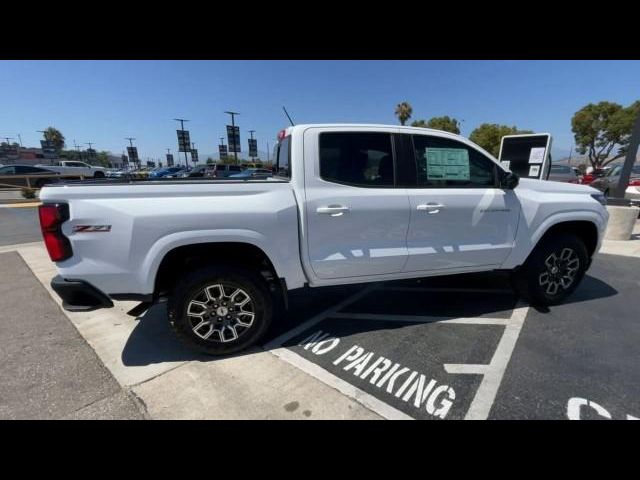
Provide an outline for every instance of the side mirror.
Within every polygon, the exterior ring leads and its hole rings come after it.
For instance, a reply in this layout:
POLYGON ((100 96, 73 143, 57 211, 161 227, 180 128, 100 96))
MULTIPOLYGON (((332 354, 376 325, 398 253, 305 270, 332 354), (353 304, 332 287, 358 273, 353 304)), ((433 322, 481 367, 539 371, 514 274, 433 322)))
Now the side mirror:
POLYGON ((519 183, 519 176, 512 172, 506 172, 502 178, 500 184, 501 188, 508 189, 512 190, 516 188, 519 183))

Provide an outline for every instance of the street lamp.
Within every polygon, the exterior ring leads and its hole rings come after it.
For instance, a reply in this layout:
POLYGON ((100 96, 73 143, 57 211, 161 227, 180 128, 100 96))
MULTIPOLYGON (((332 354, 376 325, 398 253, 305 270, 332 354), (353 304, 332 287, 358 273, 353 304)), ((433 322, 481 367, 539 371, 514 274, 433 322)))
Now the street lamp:
POLYGON ((232 125, 232 139, 234 158, 236 164, 238 163, 237 154, 236 142, 235 129, 235 125, 234 121, 235 115, 239 115, 239 112, 226 111, 223 113, 229 114, 231 115, 232 125))

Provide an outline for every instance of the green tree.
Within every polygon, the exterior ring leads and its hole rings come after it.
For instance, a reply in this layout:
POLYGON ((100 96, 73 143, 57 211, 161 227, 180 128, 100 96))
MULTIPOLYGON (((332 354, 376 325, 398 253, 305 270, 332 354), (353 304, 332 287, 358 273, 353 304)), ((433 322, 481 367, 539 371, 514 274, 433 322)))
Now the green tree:
POLYGON ((109 156, 107 151, 102 151, 97 154, 97 161, 99 165, 103 167, 108 168, 112 165, 111 164, 109 160, 109 156))
POLYGON ((60 153, 65 146, 65 138, 63 134, 59 130, 54 127, 50 127, 46 128, 44 132, 44 138, 48 141, 52 141, 58 153, 60 153))
POLYGON ((208 157, 206 163, 208 165, 214 164, 214 160, 212 158, 208 157))
POLYGON ((604 101, 597 104, 590 103, 575 113, 571 121, 577 152, 583 155, 587 154, 593 168, 601 168, 614 161, 626 155, 632 129, 635 120, 640 113, 640 101, 637 101, 628 107, 624 108, 620 104, 604 101))
POLYGON ((472 131, 469 137, 469 139, 491 153, 494 157, 498 157, 502 137, 508 135, 534 133, 530 130, 518 130, 516 126, 511 127, 504 125, 484 123, 472 131))
POLYGON ((447 116, 440 117, 433 117, 428 121, 420 120, 412 122, 411 126, 418 127, 435 129, 445 131, 456 134, 460 134, 460 123, 454 118, 447 116))
POLYGON ((400 124, 404 126, 407 121, 411 118, 413 111, 411 105, 407 102, 402 102, 397 105, 395 111, 395 115, 399 118, 400 124))

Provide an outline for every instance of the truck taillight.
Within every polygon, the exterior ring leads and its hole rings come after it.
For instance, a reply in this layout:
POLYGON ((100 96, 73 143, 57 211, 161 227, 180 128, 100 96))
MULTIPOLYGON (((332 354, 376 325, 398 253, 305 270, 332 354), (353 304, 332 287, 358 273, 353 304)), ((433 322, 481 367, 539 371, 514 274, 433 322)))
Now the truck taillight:
POLYGON ((640 179, 634 179, 629 182, 629 186, 640 186, 640 179))
POLYGON ((63 235, 61 227, 64 222, 69 219, 69 212, 67 204, 44 204, 39 207, 39 218, 44 242, 50 257, 52 261, 57 262, 62 261, 72 256, 72 249, 68 238, 63 235))

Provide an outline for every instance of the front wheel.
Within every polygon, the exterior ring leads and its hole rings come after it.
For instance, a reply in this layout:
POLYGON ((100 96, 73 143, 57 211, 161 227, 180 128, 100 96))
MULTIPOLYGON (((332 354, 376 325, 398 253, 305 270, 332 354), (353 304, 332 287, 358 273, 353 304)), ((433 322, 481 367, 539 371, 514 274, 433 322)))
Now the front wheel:
POLYGON ((272 298, 262 277, 251 271, 233 267, 212 267, 188 274, 180 280, 178 286, 168 302, 169 319, 172 327, 179 338, 192 348, 210 355, 226 355, 240 351, 256 343, 268 329, 272 318, 272 298))
POLYGON ((579 237, 569 234, 558 234, 546 238, 536 247, 521 269, 513 274, 514 287, 519 294, 534 305, 558 305, 574 291, 582 279, 589 263, 588 252, 583 242, 579 237))

